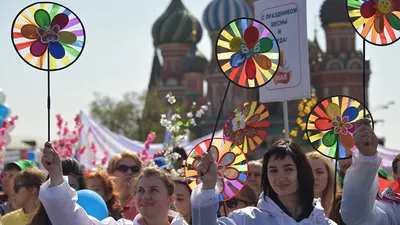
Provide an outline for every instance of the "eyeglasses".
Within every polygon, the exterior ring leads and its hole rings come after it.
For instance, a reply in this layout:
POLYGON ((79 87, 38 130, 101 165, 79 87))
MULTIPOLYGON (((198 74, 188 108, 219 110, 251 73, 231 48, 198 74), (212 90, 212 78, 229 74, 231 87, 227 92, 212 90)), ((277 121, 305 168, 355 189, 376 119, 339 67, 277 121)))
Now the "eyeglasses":
MULTIPOLYGON (((225 203, 228 208, 236 208, 238 203, 238 202, 242 202, 247 206, 249 206, 249 203, 247 201, 240 199, 236 197, 235 197, 231 199, 230 199, 227 201, 225 203)), ((220 208, 224 203, 225 202, 220 202, 220 208)))
POLYGON ((13 188, 14 189, 14 193, 17 194, 22 187, 33 187, 35 186, 39 188, 39 187, 38 185, 30 184, 15 184, 13 188))
POLYGON ((140 167, 138 166, 131 166, 123 165, 119 165, 117 168, 118 171, 126 173, 124 172, 126 172, 130 169, 132 173, 138 173, 140 171, 140 167))

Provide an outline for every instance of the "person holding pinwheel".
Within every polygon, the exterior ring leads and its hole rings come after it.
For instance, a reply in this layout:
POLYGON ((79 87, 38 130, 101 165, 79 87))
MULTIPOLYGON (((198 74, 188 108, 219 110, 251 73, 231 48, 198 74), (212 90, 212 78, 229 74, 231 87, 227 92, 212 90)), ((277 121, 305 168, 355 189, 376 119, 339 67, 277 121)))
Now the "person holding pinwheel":
POLYGON ((216 214, 219 205, 218 192, 216 185, 218 176, 217 165, 213 158, 212 154, 204 153, 196 169, 200 175, 201 183, 193 190, 191 198, 192 212, 192 225, 239 225, 262 224, 276 225, 307 224, 321 225, 336 224, 336 223, 325 217, 323 208, 319 200, 314 200, 314 195, 313 191, 314 185, 313 173, 310 165, 305 155, 300 147, 296 144, 290 141, 280 140, 272 145, 266 152, 263 159, 262 180, 263 192, 260 197, 257 207, 248 207, 231 212, 227 217, 223 217, 217 218, 216 214))
MULTIPOLYGON (((381 225, 393 225, 400 224, 400 199, 398 190, 386 189, 383 193, 379 193, 378 171, 382 158, 377 153, 378 139, 370 126, 370 121, 367 119, 362 119, 357 122, 357 128, 354 136, 357 149, 353 154, 353 163, 346 173, 344 180, 342 202, 340 212, 343 220, 346 224, 381 225), (377 200, 377 194, 383 195, 381 199, 377 200)), ((400 170, 393 171, 395 179, 400 175, 400 170)))

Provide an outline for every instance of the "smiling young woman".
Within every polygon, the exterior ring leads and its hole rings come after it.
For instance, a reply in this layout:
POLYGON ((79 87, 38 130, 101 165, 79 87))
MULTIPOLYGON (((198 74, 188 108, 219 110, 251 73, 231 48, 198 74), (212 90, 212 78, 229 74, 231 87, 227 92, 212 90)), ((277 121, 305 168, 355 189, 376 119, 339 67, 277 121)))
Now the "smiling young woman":
POLYGON ((205 153, 197 167, 198 172, 204 174, 199 178, 204 182, 192 191, 192 225, 237 225, 260 224, 280 225, 289 224, 310 224, 319 225, 336 224, 332 221, 324 217, 324 211, 318 199, 314 200, 314 181, 312 169, 305 155, 300 147, 296 144, 290 141, 280 140, 272 145, 264 155, 261 181, 263 193, 260 197, 257 207, 248 207, 231 212, 227 217, 216 218, 215 214, 218 209, 218 190, 215 189, 217 174, 216 165, 212 155, 205 153))

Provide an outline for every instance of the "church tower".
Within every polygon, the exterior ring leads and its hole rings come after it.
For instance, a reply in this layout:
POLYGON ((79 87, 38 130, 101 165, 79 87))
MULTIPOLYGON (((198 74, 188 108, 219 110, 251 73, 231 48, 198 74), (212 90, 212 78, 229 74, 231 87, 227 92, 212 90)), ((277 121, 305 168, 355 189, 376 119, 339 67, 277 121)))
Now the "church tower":
POLYGON ((156 50, 160 50, 163 62, 158 77, 151 79, 152 84, 149 85, 157 88, 160 97, 163 97, 171 91, 178 99, 184 97, 186 89, 185 86, 184 72, 182 66, 182 58, 188 53, 191 48, 201 40, 202 34, 202 29, 198 20, 193 16, 190 13, 183 4, 181 0, 171 0, 171 2, 167 9, 154 24, 152 29, 152 33, 156 50))
MULTIPOLYGON (((329 96, 343 94, 358 99, 361 103, 363 99, 362 66, 363 66, 362 51, 356 51, 355 41, 356 33, 348 18, 346 6, 346 0, 326 0, 321 7, 320 16, 323 28, 326 35, 326 52, 319 56, 313 65, 309 65, 312 71, 311 76, 312 85, 316 88, 317 98, 321 100, 329 96)), ((366 61, 366 80, 368 84, 371 71, 369 61, 366 61)))
MULTIPOLYGON (((233 20, 240 17, 253 17, 253 13, 246 1, 240 0, 212 0, 206 8, 203 14, 203 22, 209 33, 211 40, 212 51, 211 60, 206 70, 205 77, 207 84, 207 99, 211 102, 211 106, 208 111, 207 121, 201 127, 202 133, 207 134, 213 131, 217 116, 228 84, 228 80, 222 72, 218 65, 215 53, 215 47, 219 32, 220 32, 223 27, 233 20)), ((221 129, 229 113, 239 104, 248 100, 258 100, 257 91, 240 87, 232 83, 230 86, 229 91, 222 110, 219 122, 218 129, 221 129)))

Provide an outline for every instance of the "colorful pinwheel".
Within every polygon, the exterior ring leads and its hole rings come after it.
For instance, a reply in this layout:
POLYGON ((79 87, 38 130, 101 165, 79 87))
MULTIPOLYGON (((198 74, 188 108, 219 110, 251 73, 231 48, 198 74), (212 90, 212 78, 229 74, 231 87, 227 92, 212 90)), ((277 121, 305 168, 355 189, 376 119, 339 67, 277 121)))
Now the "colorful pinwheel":
POLYGON ((266 138, 268 134, 267 130, 270 126, 269 116, 269 112, 264 104, 257 101, 248 101, 250 102, 245 102, 236 107, 233 112, 230 113, 227 120, 224 125, 224 138, 231 141, 242 149, 245 154, 256 149, 266 138))
POLYGON ((62 69, 72 64, 80 55, 84 47, 85 39, 85 34, 83 26, 78 17, 65 7, 55 3, 47 3, 35 3, 23 9, 15 19, 13 25, 12 41, 16 50, 23 60, 32 66, 39 69, 46 70, 57 70, 62 69), (47 65, 45 60, 49 60, 47 65))
POLYGON ((400 0, 347 0, 348 12, 352 24, 358 33, 367 41, 372 44, 381 45, 387 45, 393 43, 399 39, 400 35, 400 0), (380 39, 378 41, 378 34, 380 39))
POLYGON ((222 71, 227 78, 241 87, 250 88, 257 88, 266 84, 271 80, 277 71, 279 60, 279 47, 274 36, 268 28, 263 24, 256 20, 248 18, 240 18, 231 22, 226 26, 222 30, 218 37, 216 52, 218 61, 222 71))
POLYGON ((306 127, 307 131, 308 139, 312 146, 318 151, 328 157, 336 159, 341 159, 348 158, 351 152, 356 149, 353 137, 353 133, 355 132, 355 123, 358 119, 362 118, 364 114, 372 120, 372 118, 368 110, 358 101, 346 96, 332 96, 321 101, 314 107, 309 115, 306 127))
MULTIPOLYGON (((217 173, 218 178, 217 183, 218 190, 220 191, 219 198, 220 201, 226 201, 236 196, 243 188, 247 181, 247 176, 248 166, 246 157, 242 150, 231 142, 220 138, 214 138, 211 147, 209 151, 213 156, 217 164, 217 173)), ((190 188, 193 189, 201 182, 196 170, 196 166, 203 155, 209 148, 211 139, 208 139, 195 146, 188 156, 185 167, 185 178, 190 188)))

